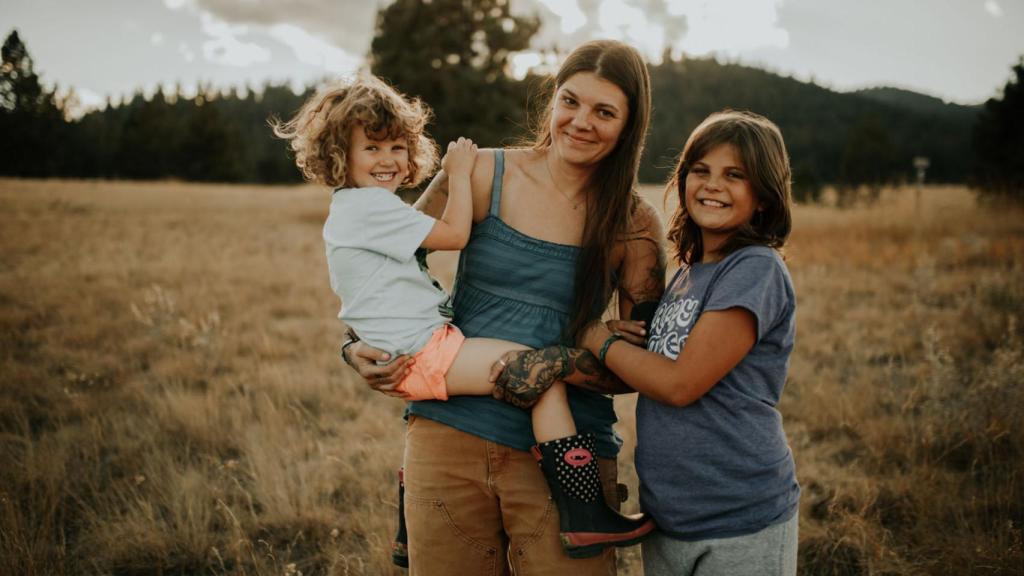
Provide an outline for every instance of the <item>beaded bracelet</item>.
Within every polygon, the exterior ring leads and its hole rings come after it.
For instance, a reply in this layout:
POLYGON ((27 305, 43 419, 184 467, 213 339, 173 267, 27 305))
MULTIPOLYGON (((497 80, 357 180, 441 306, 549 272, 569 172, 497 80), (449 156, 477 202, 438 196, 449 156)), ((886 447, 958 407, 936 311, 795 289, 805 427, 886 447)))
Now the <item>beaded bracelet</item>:
POLYGON ((601 363, 604 364, 605 360, 608 350, 613 343, 623 338, 622 334, 612 334, 605 340, 599 352, 598 356, 601 363))

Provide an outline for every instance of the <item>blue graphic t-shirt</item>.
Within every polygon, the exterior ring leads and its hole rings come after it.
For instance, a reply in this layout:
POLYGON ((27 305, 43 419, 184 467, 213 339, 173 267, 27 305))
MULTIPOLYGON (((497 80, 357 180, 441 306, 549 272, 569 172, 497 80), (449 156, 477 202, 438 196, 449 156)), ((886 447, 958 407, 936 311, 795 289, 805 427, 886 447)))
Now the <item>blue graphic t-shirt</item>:
POLYGON ((740 363, 696 402, 683 407, 671 407, 642 396, 638 399, 636 466, 640 482, 641 506, 665 533, 683 540, 697 540, 744 535, 790 519, 797 510, 800 490, 796 480, 794 463, 776 407, 784 386, 795 333, 795 296, 790 276, 780 256, 773 249, 757 246, 740 249, 717 263, 698 264, 680 270, 670 283, 651 324, 648 348, 675 360, 701 313, 738 307, 748 310, 756 317, 757 342, 740 363))

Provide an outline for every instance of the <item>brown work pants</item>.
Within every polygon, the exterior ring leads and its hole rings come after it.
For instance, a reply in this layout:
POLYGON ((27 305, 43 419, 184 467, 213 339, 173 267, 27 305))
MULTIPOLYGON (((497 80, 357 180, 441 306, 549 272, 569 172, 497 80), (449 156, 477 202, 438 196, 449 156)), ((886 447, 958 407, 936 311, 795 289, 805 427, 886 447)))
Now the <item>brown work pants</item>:
MULTIPOLYGON (((610 548, 596 558, 570 559, 560 546, 558 514, 541 470, 532 454, 488 441, 425 418, 409 416, 405 456, 405 506, 409 542, 410 576, 499 575, 533 576, 537 575, 580 576, 615 575, 615 550, 610 548)), ((611 459, 598 459, 606 501, 618 503, 616 463, 611 459)))

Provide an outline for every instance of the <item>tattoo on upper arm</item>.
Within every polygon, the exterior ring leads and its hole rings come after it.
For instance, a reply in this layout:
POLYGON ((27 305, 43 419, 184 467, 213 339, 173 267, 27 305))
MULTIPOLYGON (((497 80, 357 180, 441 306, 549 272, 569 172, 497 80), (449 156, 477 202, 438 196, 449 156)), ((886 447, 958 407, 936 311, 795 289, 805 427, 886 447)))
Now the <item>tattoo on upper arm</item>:
POLYGON ((638 234, 626 242, 629 257, 633 259, 629 264, 624 276, 621 289, 632 302, 637 303, 648 301, 659 301, 664 290, 666 266, 666 254, 660 242, 648 235, 638 234))

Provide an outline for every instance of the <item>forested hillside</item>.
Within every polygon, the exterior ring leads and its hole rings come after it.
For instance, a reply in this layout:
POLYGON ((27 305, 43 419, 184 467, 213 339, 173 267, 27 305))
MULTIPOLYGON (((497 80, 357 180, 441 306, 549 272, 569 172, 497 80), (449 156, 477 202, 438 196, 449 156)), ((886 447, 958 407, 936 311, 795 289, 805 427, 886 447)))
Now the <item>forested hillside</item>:
MULTIPOLYGON (((0 146, 0 174, 35 177, 69 177, 251 182, 294 182, 300 180, 284 144, 273 137, 267 120, 291 115, 315 87, 299 95, 283 85, 217 91, 203 86, 195 93, 141 92, 75 119, 67 119, 68 103, 57 97, 55 90, 41 85, 27 48, 13 31, 4 44, 3 78, 0 82, 0 126, 5 136, 0 146)), ((655 111, 641 174, 643 182, 663 182, 689 132, 707 113, 727 107, 756 111, 775 120, 783 130, 791 154, 798 197, 811 200, 826 182, 849 188, 912 180, 914 156, 930 157, 929 181, 966 182, 971 162, 971 133, 979 109, 945 103, 923 95, 890 88, 843 93, 755 68, 708 59, 683 58, 651 66, 655 111)), ((520 81, 507 75, 509 55, 526 47, 540 24, 534 19, 506 15, 493 21, 458 9, 462 3, 399 1, 381 11, 369 60, 371 70, 395 83, 401 91, 424 98, 437 115, 429 131, 440 141, 465 134, 484 146, 509 145, 528 135, 529 109, 542 100, 543 78, 531 75, 520 81), (411 24, 417 23, 417 49, 393 44, 409 38, 411 24), (471 39, 488 38, 484 45, 471 39)), ((495 3, 495 9, 508 11, 507 3, 495 3)))

